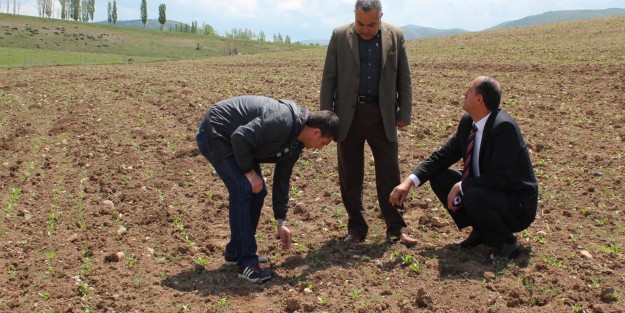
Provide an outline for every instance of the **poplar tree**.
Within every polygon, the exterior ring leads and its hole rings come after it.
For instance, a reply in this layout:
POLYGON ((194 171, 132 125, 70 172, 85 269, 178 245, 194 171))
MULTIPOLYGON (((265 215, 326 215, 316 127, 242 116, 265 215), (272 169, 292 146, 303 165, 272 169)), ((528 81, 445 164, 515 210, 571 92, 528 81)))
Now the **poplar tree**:
POLYGON ((61 8, 61 18, 62 20, 66 20, 68 18, 67 13, 67 7, 68 5, 67 0, 60 0, 61 8))
POLYGON ((163 3, 159 5, 159 15, 158 20, 161 25, 161 30, 163 30, 164 25, 166 22, 166 5, 163 3))
POLYGON ((88 22, 89 20, 89 0, 82 0, 80 10, 81 8, 81 20, 84 22, 88 22))
POLYGON ((141 16, 141 20, 143 24, 143 27, 144 29, 147 21, 147 2, 146 0, 142 0, 140 8, 141 16))
POLYGON ((108 5, 108 22, 109 24, 112 23, 112 4, 109 0, 108 5))
POLYGON ((113 8, 111 17, 112 17, 113 24, 116 24, 117 20, 117 7, 116 0, 114 0, 113 3, 113 8))
POLYGON ((93 22, 95 11, 95 0, 88 0, 88 11, 89 19, 93 22))
POLYGON ((80 6, 80 0, 71 0, 70 3, 70 13, 69 15, 72 20, 77 21, 80 19, 80 15, 81 11, 80 6))

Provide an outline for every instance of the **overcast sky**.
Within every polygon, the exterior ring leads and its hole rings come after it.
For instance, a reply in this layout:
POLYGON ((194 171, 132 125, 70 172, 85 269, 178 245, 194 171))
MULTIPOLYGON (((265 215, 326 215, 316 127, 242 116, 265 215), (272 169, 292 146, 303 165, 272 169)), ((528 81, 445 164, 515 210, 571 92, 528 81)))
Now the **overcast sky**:
MULTIPOLYGON (((235 28, 247 28, 256 33, 263 31, 269 39, 273 33, 279 32, 283 35, 289 35, 292 41, 315 39, 329 39, 332 29, 337 26, 351 22, 354 18, 353 9, 356 0, 160 0, 147 0, 149 19, 158 19, 158 4, 165 3, 167 7, 166 14, 167 19, 190 24, 196 20, 200 26, 204 23, 210 24, 220 34, 235 28)), ((471 31, 479 31, 496 25, 500 23, 550 11, 563 10, 625 8, 625 0, 382 0, 383 10, 383 21, 399 26, 404 26, 410 24, 441 29, 459 28, 471 31)), ((140 19, 140 8, 141 0, 117 0, 118 20, 127 20, 140 19)), ((37 16, 36 0, 17 0, 20 5, 20 14, 37 16)), ((95 21, 107 20, 107 8, 108 0, 95 0, 95 21)), ((7 1, 12 5, 14 0, 0 0, 1 12, 6 12, 7 1)), ((59 9, 58 0, 53 0, 59 9)))

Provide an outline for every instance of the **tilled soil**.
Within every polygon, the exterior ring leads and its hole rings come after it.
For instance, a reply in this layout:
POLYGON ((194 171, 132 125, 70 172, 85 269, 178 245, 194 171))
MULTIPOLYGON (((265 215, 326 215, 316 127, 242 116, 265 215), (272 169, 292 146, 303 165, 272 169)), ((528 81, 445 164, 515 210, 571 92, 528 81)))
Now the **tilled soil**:
MULTIPOLYGON (((257 234, 259 253, 269 256, 273 279, 265 284, 252 284, 237 278, 234 268, 223 265, 222 251, 229 234, 226 190, 208 162, 199 155, 193 138, 205 110, 216 101, 236 95, 253 94, 290 99, 316 110, 325 49, 177 62, 96 66, 0 69, 0 312, 19 312, 471 312, 622 312, 625 292, 623 199, 625 118, 625 62, 557 63, 565 48, 557 49, 541 64, 507 62, 510 49, 484 60, 437 62, 418 52, 424 41, 410 42, 414 110, 412 124, 399 135, 400 161, 403 178, 452 134, 461 115, 461 95, 475 75, 490 74, 501 82, 504 92, 503 106, 517 119, 529 147, 540 186, 539 214, 533 226, 518 235, 524 249, 515 261, 488 260, 488 247, 461 249, 451 243, 469 234, 457 230, 427 184, 411 193, 404 216, 411 232, 421 243, 411 248, 388 243, 376 203, 373 161, 368 150, 364 199, 371 233, 365 243, 354 246, 344 244, 347 218, 339 193, 335 143, 320 151, 305 151, 293 172, 289 220, 296 244, 288 252, 281 249, 273 224, 270 195, 266 202, 257 234)), ((625 54, 624 44, 614 50, 606 59, 625 54)), ((264 175, 271 186, 272 165, 265 165, 264 175)))

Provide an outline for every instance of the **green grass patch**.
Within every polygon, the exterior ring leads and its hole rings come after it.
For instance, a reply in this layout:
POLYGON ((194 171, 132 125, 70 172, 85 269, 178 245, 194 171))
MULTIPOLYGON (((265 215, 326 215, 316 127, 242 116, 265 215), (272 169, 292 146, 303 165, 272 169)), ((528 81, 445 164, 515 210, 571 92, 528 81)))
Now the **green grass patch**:
POLYGON ((65 65, 109 64, 114 63, 146 62, 160 60, 162 58, 154 57, 128 56, 124 55, 109 54, 89 53, 66 51, 36 50, 17 48, 6 48, 0 47, 0 67, 19 67, 42 66, 65 65))
POLYGON ((186 33, 126 27, 103 24, 86 23, 0 13, 0 46, 10 50, 0 51, 0 67, 39 66, 74 64, 102 64, 150 61, 159 60, 174 60, 195 59, 233 54, 253 54, 279 51, 309 49, 309 46, 294 44, 278 44, 249 40, 241 40, 197 33, 186 33))

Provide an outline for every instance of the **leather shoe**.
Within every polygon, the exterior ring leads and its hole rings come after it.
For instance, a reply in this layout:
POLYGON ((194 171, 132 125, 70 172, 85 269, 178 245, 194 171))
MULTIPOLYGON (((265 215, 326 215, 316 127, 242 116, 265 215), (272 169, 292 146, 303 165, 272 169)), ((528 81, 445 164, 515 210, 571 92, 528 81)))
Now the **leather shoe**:
POLYGON ((399 237, 389 235, 387 238, 389 242, 393 243, 398 242, 404 245, 409 247, 413 246, 417 244, 417 240, 413 238, 409 235, 405 233, 401 233, 399 237))
POLYGON ((458 245, 461 247, 473 247, 482 244, 483 240, 482 236, 481 235, 477 230, 473 229, 468 237, 463 240, 460 240, 454 241, 454 244, 458 245))
POLYGON ((520 247, 515 237, 514 243, 510 244, 505 242, 491 255, 491 259, 494 259, 496 257, 501 257, 509 259, 512 259, 518 255, 520 251, 520 247))
POLYGON ((401 233, 399 240, 400 243, 408 247, 413 246, 417 244, 417 240, 405 233, 401 233))
POLYGON ((348 234, 344 239, 343 241, 350 244, 357 244, 363 242, 364 240, 362 237, 362 236, 354 234, 348 234))

